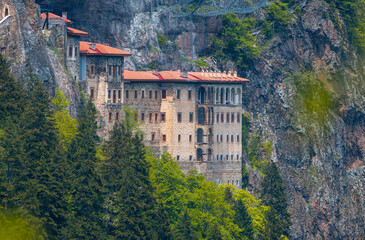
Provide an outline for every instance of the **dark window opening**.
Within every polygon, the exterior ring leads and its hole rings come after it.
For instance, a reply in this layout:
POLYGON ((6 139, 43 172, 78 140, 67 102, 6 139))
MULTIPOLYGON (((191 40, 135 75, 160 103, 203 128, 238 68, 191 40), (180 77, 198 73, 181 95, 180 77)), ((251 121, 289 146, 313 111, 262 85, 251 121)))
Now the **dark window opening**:
POLYGON ((176 155, 178 156, 176 158, 178 162, 180 159, 180 155, 176 155))
POLYGON ((240 123, 240 113, 238 113, 237 116, 237 123, 240 123))
POLYGON ((203 133, 204 135, 203 129, 199 128, 197 131, 197 142, 199 143, 203 143, 203 133))
POLYGON ((166 99, 166 90, 162 90, 162 99, 166 99))
POLYGON ((205 122, 205 117, 206 119, 205 113, 205 109, 204 107, 200 107, 198 110, 198 124, 204 124, 205 122))
POLYGON ((144 123, 145 119, 145 113, 143 111, 141 114, 141 121, 143 121, 144 123))
POLYGON ((141 93, 141 98, 144 99, 144 93, 145 93, 143 89, 141 93))
POLYGON ((73 51, 73 49, 71 45, 69 48, 69 57, 72 57, 73 51))
POLYGON ((182 114, 183 113, 179 112, 177 114, 177 122, 180 123, 182 122, 182 114))
POLYGON ((162 141, 165 142, 166 142, 166 135, 164 135, 166 134, 162 135, 162 141))
POLYGON ((119 118, 119 112, 116 112, 115 120, 116 119, 118 122, 119 118))
POLYGON ((116 99, 117 95, 116 94, 116 90, 113 90, 113 103, 116 103, 116 99))
POLYGON ((226 115, 226 122, 229 123, 230 121, 230 114, 228 112, 226 115))
POLYGON ((234 137, 235 136, 231 135, 231 142, 234 142, 234 137))
POLYGON ((217 135, 217 142, 219 142, 219 135, 217 135))
POLYGON ((208 149, 208 161, 211 161, 212 159, 212 149, 208 149))
POLYGON ((193 112, 190 112, 189 115, 189 122, 192 123, 193 121, 193 112))
POLYGON ((79 48, 75 47, 75 57, 79 56, 78 55, 78 49, 79 48))
POLYGON ((225 114, 221 113, 221 123, 224 123, 224 115, 225 114))
POLYGON ((126 90, 126 99, 130 98, 129 97, 129 90, 126 90))
POLYGON ((152 113, 149 113, 149 122, 152 122, 152 113))
POLYGON ((150 89, 149 94, 149 99, 152 99, 152 91, 150 89))
POLYGON ((192 155, 189 156, 189 161, 192 161, 192 155))
POLYGON ((137 99, 138 97, 138 91, 136 89, 134 93, 134 98, 137 99))
POLYGON ((201 148, 198 148, 197 151, 197 161, 203 161, 203 152, 201 148))
POLYGON ((240 141, 240 137, 241 136, 237 135, 237 140, 238 144, 240 141))
POLYGON ((94 74, 95 72, 94 65, 91 65, 90 70, 91 74, 94 74))
POLYGON ((189 135, 189 142, 192 142, 192 135, 189 135))
POLYGON ((151 142, 155 142, 155 133, 153 131, 151 134, 151 142))
POLYGON ((112 98, 111 97, 111 90, 108 90, 108 99, 112 98))
POLYGON ((117 78, 116 77, 116 70, 117 72, 115 65, 113 68, 113 79, 117 78))
POLYGON ((220 142, 223 142, 223 137, 224 136, 220 135, 220 142))
POLYGON ((112 66, 109 66, 109 74, 111 77, 112 73, 112 66))
POLYGON ((9 11, 8 8, 5 8, 5 17, 9 15, 9 11))
POLYGON ((90 98, 93 99, 94 99, 94 90, 92 87, 90 90, 90 98))
POLYGON ((229 136, 228 134, 226 139, 227 143, 229 143, 229 136))
POLYGON ((121 90, 118 90, 118 99, 121 99, 121 90))
POLYGON ((234 113, 232 113, 231 116, 231 122, 234 123, 235 118, 234 117, 234 113))
POLYGON ((182 141, 181 140, 181 135, 179 133, 178 138, 178 142, 182 141))
POLYGON ((107 120, 112 121, 112 114, 113 113, 109 112, 109 119, 107 120))
POLYGON ((191 100, 192 98, 192 91, 190 90, 188 90, 188 99, 191 100))
POLYGON ((237 153, 237 157, 236 155, 237 160, 239 160, 239 155, 237 153))
POLYGON ((217 113, 217 117, 216 118, 218 124, 219 122, 219 113, 217 113))
POLYGON ((158 91, 156 89, 155 94, 155 99, 159 98, 158 97, 158 91))
POLYGON ((180 98, 180 90, 176 90, 176 96, 179 101, 180 98))
POLYGON ((119 65, 118 70, 118 75, 121 76, 121 67, 119 65))
POLYGON ((158 122, 158 113, 155 113, 155 120, 154 118, 155 122, 158 122))
POLYGON ((165 122, 165 121, 166 117, 165 119, 166 114, 165 113, 161 113, 161 122, 165 122))
POLYGON ((204 104, 206 101, 206 92, 205 88, 201 87, 200 86, 198 93, 198 103, 204 104))

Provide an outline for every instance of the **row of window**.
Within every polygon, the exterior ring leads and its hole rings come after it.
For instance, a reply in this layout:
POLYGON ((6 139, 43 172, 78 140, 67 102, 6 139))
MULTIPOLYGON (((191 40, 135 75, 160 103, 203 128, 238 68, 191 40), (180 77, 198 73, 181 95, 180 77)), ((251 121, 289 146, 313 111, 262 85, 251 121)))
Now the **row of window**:
POLYGON ((74 58, 75 56, 75 59, 78 55, 78 47, 69 46, 68 55, 69 58, 74 58))
MULTIPOLYGON (((230 160, 232 161, 236 160, 239 161, 240 159, 239 155, 238 153, 235 157, 232 153, 231 155, 228 154, 224 156, 223 154, 219 155, 216 155, 216 159, 213 154, 212 157, 208 156, 208 161, 213 160, 221 161, 225 160, 230 161, 230 160)), ((180 157, 179 153, 177 156, 176 154, 176 160, 179 161, 181 157, 180 157)), ((189 156, 189 160, 192 161, 193 157, 193 156, 191 153, 189 156)))
MULTIPOLYGON (((237 117, 235 120, 235 113, 226 113, 226 119, 224 119, 224 113, 220 113, 222 114, 217 113, 217 117, 216 119, 217 123, 234 123, 236 119, 237 123, 240 123, 240 119, 241 113, 237 113, 237 117), (219 116, 221 116, 221 119, 219 119, 219 116)), ((166 120, 166 113, 164 112, 160 113, 154 112, 148 112, 148 121, 151 122, 165 122, 166 120)), ((177 116, 177 122, 180 123, 183 121, 183 113, 178 111, 177 116)), ((194 122, 194 112, 189 112, 189 122, 192 123, 194 122)), ((146 121, 144 112, 140 112, 140 119, 143 123, 144 122, 146 121)), ((213 116, 212 122, 214 122, 214 118, 213 116)), ((113 103, 115 99, 113 97, 113 103)))
MULTIPOLYGON (((226 135, 226 142, 228 143, 232 142, 230 143, 234 143, 235 140, 234 135, 226 135)), ((223 143, 223 135, 217 135, 216 138, 216 142, 219 143, 223 143)), ((236 142, 239 143, 241 138, 240 135, 237 135, 236 138, 236 142)))
MULTIPOLYGON (((167 90, 165 89, 161 89, 163 90, 151 90, 147 91, 143 90, 125 90, 126 95, 126 99, 132 98, 133 97, 135 99, 158 99, 160 95, 161 99, 166 99, 167 94, 167 90), (134 95, 130 97, 130 93, 134 95)), ((181 90, 177 89, 179 90, 176 90, 176 99, 180 100, 181 98, 181 90)), ((191 100, 192 98, 192 91, 190 90, 188 90, 188 99, 191 100)))
MULTIPOLYGON (((236 179, 238 180, 232 179, 233 180, 228 179, 227 182, 228 185, 233 185, 240 186, 240 180, 236 179)), ((220 182, 222 181, 219 179, 218 180, 218 185, 220 184, 224 184, 224 181, 220 182)))

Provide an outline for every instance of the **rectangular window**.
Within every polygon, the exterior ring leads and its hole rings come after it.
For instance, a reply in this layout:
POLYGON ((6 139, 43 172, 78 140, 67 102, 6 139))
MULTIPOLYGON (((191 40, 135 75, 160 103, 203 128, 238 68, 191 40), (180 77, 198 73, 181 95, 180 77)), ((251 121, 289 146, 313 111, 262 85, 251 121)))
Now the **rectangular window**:
POLYGON ((226 158, 226 160, 229 160, 229 157, 227 153, 226 158))
POLYGON ((217 135, 217 140, 216 140, 218 144, 219 140, 219 135, 217 135))
POLYGON ((238 144, 240 141, 240 137, 241 136, 237 135, 237 140, 238 144))
POLYGON ((192 142, 192 135, 189 135, 189 142, 192 142))
POLYGON ((158 97, 158 91, 156 89, 155 94, 155 99, 159 98, 158 97))
POLYGON ((141 93, 141 98, 144 99, 144 93, 145 93, 143 89, 141 93))
POLYGON ((180 99, 180 90, 176 90, 176 97, 179 101, 180 99))
POLYGON ((121 99, 121 90, 118 90, 118 99, 121 99))
POLYGON ((119 112, 116 112, 116 115, 115 118, 117 122, 119 119, 119 112))
POLYGON ((73 53, 73 49, 72 46, 69 46, 69 57, 72 57, 73 53))
POLYGON ((224 113, 221 113, 221 123, 224 123, 224 113))
POLYGON ((166 99, 166 90, 162 90, 162 99, 166 99))
POLYGON ((223 137, 224 136, 220 135, 220 142, 223 142, 223 137))
POLYGON ((226 115, 226 122, 229 123, 230 121, 230 114, 228 112, 226 115))
POLYGON ((232 153, 231 158, 232 161, 234 159, 234 155, 232 153))
POLYGON ((117 72, 115 65, 113 68, 113 79, 116 79, 116 70, 117 72))
POLYGON ((90 68, 90 73, 93 75, 95 72, 94 65, 91 65, 90 68))
POLYGON ((218 124, 219 122, 219 113, 217 113, 217 117, 216 118, 218 124))
POLYGON ((221 153, 220 158, 221 162, 223 159, 223 155, 221 153))
POLYGON ((90 98, 93 99, 94 99, 94 88, 90 88, 90 98))
POLYGON ((155 113, 155 120, 154 118, 155 122, 158 122, 158 113, 155 113))
POLYGON ((188 90, 188 100, 191 100, 192 98, 192 91, 190 90, 188 90))
POLYGON ((116 90, 113 90, 113 101, 114 105, 116 102, 117 94, 116 90))
POLYGON ((234 137, 235 136, 231 135, 231 142, 234 142, 234 137))
POLYGON ((108 73, 109 71, 109 76, 113 75, 112 74, 112 66, 109 66, 109 68, 108 73))
POLYGON ((235 118, 234 117, 234 113, 232 113, 231 116, 231 122, 234 123, 235 118))
POLYGON ((121 76, 121 66, 119 66, 118 69, 118 75, 121 76))
POLYGON ((177 114, 177 122, 180 123, 182 122, 182 114, 183 113, 179 112, 177 114))
POLYGON ((134 93, 134 98, 137 99, 138 97, 138 91, 136 89, 134 93))
POLYGON ((111 121, 112 121, 112 114, 113 113, 109 112, 109 116, 108 120, 111 121))
POLYGON ((161 122, 165 122, 166 113, 165 115, 165 113, 161 113, 161 122))
POLYGON ((143 121, 144 123, 145 119, 145 113, 143 111, 141 114, 141 121, 143 121))
POLYGON ((155 133, 153 131, 151 134, 151 142, 155 142, 155 133))
POLYGON ((75 57, 79 56, 78 55, 78 49, 79 48, 75 47, 75 57))
POLYGON ((149 99, 152 99, 152 91, 150 89, 149 94, 149 99))
POLYGON ((192 155, 189 155, 189 161, 192 161, 192 155))
POLYGON ((193 112, 190 112, 189 115, 189 122, 192 123, 193 121, 193 115, 194 117, 193 112))
POLYGON ((240 113, 237 113, 237 123, 240 123, 240 113))
POLYGON ((166 142, 166 135, 164 133, 162 136, 162 142, 166 142))
POLYGON ((176 155, 178 156, 176 158, 178 162, 180 159, 180 155, 176 155))
POLYGON ((152 122, 152 113, 149 113, 149 122, 152 122))
POLYGON ((182 141, 181 140, 181 136, 182 135, 178 134, 178 142, 182 141))
POLYGON ((237 153, 237 160, 239 160, 239 155, 237 153))
POLYGON ((130 98, 129 97, 129 90, 126 90, 126 99, 130 98))
POLYGON ((228 144, 229 142, 229 135, 227 135, 226 140, 228 144))
POLYGON ((111 97, 111 90, 108 90, 108 99, 112 98, 111 97))

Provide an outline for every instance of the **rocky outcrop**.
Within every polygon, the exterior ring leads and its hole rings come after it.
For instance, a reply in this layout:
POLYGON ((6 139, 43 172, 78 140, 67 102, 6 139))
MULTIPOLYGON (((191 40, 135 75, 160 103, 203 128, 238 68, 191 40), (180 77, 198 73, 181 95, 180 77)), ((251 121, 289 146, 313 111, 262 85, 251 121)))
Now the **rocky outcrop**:
POLYGON ((40 13, 38 5, 30 0, 2 0, 0 3, 1 18, 3 9, 7 6, 9 13, 12 17, 5 23, 0 25, 0 52, 6 56, 9 60, 12 74, 17 78, 21 78, 22 74, 26 73, 28 68, 31 67, 32 71, 39 76, 39 77, 48 88, 52 97, 56 88, 60 88, 70 102, 70 113, 75 116, 82 100, 80 91, 77 86, 68 75, 63 64, 58 58, 57 54, 48 47, 46 45, 41 29, 40 13))

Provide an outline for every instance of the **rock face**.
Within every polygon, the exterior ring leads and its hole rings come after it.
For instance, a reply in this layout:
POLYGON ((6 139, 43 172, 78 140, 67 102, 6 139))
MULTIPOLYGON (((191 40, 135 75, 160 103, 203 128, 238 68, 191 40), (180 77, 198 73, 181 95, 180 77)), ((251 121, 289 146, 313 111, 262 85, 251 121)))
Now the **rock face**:
MULTIPOLYGON (((285 34, 281 34, 270 41, 267 48, 255 62, 253 68, 243 74, 252 81, 243 87, 244 109, 251 115, 251 132, 260 132, 265 141, 271 142, 273 146, 272 160, 278 163, 287 187, 289 209, 292 220, 291 239, 362 239, 365 235, 365 90, 364 59, 359 58, 343 34, 336 29, 330 18, 329 6, 321 0, 303 2, 301 13, 287 29, 285 34), (309 69, 317 74, 326 90, 339 100, 339 106, 325 114, 324 120, 319 123, 296 107, 296 91, 293 82, 285 72, 298 73, 309 69)), ((76 28, 89 32, 90 40, 105 43, 131 51, 133 55, 126 64, 127 68, 136 69, 146 68, 150 62, 157 61, 166 69, 175 69, 181 66, 181 58, 195 57, 205 50, 210 41, 209 37, 215 35, 221 30, 220 17, 180 18, 166 10, 168 5, 177 1, 154 1, 102 0, 79 1, 51 0, 51 4, 56 14, 67 11, 76 28), (158 34, 167 36, 169 40, 167 44, 159 47, 158 34)), ((31 64, 44 81, 51 79, 52 87, 64 85, 69 98, 76 105, 80 98, 72 84, 58 71, 59 65, 51 51, 47 50, 41 39, 39 31, 38 14, 32 1, 4 0, 20 13, 16 24, 10 26, 11 33, 9 37, 1 31, 0 49, 19 62, 22 68, 18 69, 16 65, 12 66, 13 72, 19 76, 26 65, 31 64)), ((250 188, 257 193, 262 176, 254 169, 250 169, 250 188)))
POLYGON ((0 0, 0 19, 3 19, 3 9, 8 8, 8 12, 11 16, 8 21, 0 25, 0 52, 8 57, 12 73, 16 78, 20 78, 27 70, 30 66, 34 73, 38 75, 43 82, 48 88, 52 96, 57 86, 62 91, 70 102, 70 113, 76 117, 77 110, 82 100, 80 92, 77 86, 68 75, 62 63, 55 52, 51 48, 46 46, 46 43, 42 35, 39 7, 34 1, 24 0, 0 0))

